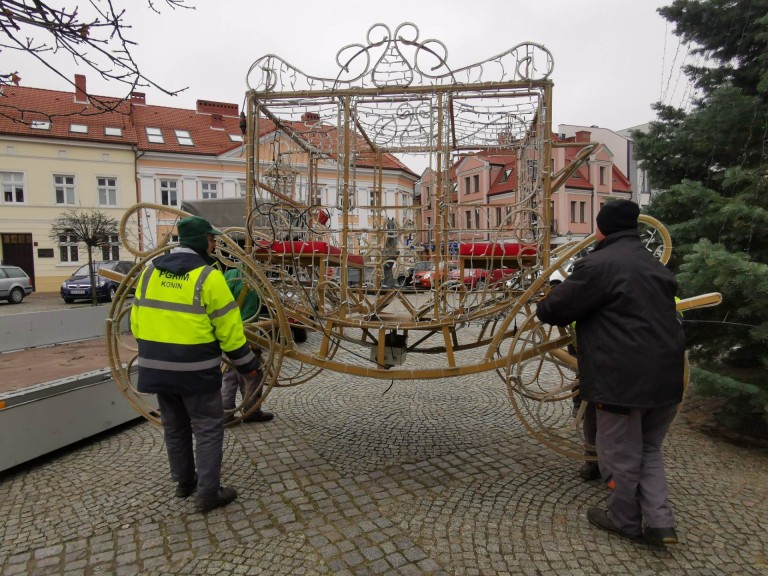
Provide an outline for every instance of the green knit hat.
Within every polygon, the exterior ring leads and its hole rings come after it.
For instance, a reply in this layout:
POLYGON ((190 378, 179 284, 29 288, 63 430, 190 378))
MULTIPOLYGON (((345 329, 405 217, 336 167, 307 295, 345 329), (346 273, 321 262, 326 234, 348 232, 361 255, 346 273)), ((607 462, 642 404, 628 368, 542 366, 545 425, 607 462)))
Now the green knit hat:
POLYGON ((214 227, 206 220, 198 216, 190 216, 180 220, 177 224, 177 228, 179 233, 179 243, 194 250, 199 253, 206 254, 208 247, 208 234, 219 235, 223 233, 214 227))

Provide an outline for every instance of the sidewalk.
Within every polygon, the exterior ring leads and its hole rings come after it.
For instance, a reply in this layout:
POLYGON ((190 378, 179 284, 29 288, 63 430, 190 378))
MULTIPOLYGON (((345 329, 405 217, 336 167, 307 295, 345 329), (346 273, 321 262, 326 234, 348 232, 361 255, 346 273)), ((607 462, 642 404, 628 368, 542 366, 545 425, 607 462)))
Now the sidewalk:
POLYGON ((586 521, 586 509, 603 501, 607 490, 599 483, 584 483, 576 476, 577 465, 530 440, 512 409, 502 382, 492 373, 455 380, 394 382, 365 380, 325 371, 307 385, 273 390, 265 404, 278 415, 272 423, 240 425, 226 432, 223 481, 236 487, 241 496, 231 505, 204 515, 196 511, 193 499, 175 499, 160 429, 144 422, 1 475, 0 574, 73 575, 375 574, 538 575, 765 574, 768 570, 768 500, 768 456, 763 452, 736 447, 693 431, 685 417, 676 420, 666 446, 668 473, 681 543, 664 551, 636 544, 599 532, 586 521))

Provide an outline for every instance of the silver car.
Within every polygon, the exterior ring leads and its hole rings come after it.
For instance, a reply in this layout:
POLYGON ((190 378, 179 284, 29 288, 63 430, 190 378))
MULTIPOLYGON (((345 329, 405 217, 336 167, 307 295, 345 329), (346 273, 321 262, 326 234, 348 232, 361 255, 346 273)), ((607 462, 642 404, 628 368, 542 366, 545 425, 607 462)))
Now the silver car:
POLYGON ((28 275, 20 268, 16 266, 0 265, 0 300, 6 300, 12 304, 16 304, 21 303, 24 297, 32 293, 33 289, 31 281, 28 275))

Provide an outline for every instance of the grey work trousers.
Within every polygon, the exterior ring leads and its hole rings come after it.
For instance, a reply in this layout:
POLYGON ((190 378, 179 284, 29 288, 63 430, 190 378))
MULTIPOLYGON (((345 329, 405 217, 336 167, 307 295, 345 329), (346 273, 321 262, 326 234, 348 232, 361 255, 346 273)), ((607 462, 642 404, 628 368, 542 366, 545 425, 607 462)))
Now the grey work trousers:
POLYGON ((625 415, 597 408, 597 431, 596 444, 601 474, 610 491, 607 504, 615 526, 627 534, 641 536, 643 519, 652 528, 674 527, 674 517, 668 498, 668 489, 661 446, 676 413, 677 405, 657 408, 631 409, 625 415))
POLYGON ((194 477, 197 463, 198 489, 198 499, 217 494, 220 484, 224 432, 221 394, 219 390, 209 392, 189 395, 158 393, 157 395, 172 478, 177 482, 191 482, 194 477))

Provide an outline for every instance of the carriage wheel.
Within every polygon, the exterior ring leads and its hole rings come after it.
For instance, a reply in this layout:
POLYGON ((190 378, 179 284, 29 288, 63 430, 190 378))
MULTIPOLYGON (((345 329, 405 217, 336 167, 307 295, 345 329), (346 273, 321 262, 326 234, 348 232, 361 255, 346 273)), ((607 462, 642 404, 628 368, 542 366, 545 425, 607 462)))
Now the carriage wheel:
MULTIPOLYGON (((289 325, 280 305, 279 295, 256 265, 241 252, 241 264, 245 272, 243 279, 249 289, 258 292, 264 305, 260 317, 252 322, 245 322, 246 337, 250 344, 260 347, 262 354, 262 369, 265 374, 259 389, 246 389, 246 398, 239 398, 237 406, 227 414, 234 416, 233 422, 237 422, 257 410, 266 398, 276 382, 281 369, 284 352, 289 344, 289 325), (258 391, 262 396, 249 406, 248 401, 253 400, 258 391), (244 412, 245 405, 250 407, 244 412)), ((134 368, 138 354, 130 336, 128 321, 133 301, 127 298, 131 288, 135 286, 146 262, 166 251, 166 246, 147 253, 147 258, 136 264, 123 280, 111 306, 107 323, 107 343, 112 373, 120 391, 137 411, 148 420, 160 425, 160 413, 153 395, 140 393, 136 388, 134 368)), ((231 254, 240 249, 230 238, 221 237, 221 242, 226 244, 231 254)))
POLYGON ((564 349, 564 344, 571 338, 565 329, 544 324, 537 320, 534 312, 529 312, 511 342, 507 355, 508 361, 504 377, 510 399, 516 414, 533 437, 556 452, 574 458, 583 458, 585 450, 582 428, 584 409, 574 414, 574 400, 577 384, 575 366, 571 357, 564 349))

